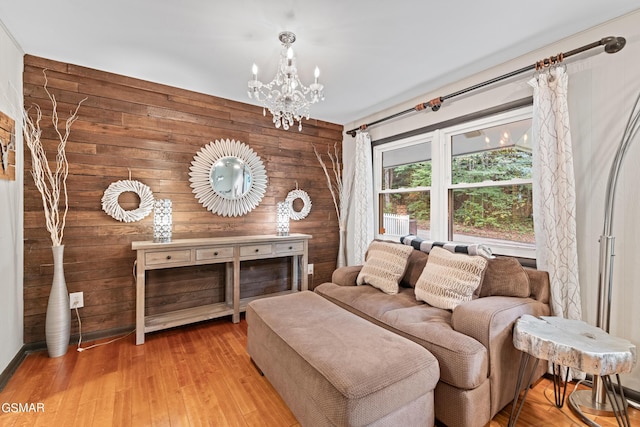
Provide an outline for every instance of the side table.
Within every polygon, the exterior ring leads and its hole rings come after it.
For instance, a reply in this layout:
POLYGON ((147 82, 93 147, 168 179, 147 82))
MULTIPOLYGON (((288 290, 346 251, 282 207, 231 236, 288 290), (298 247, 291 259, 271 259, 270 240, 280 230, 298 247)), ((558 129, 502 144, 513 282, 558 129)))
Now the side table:
POLYGON ((532 374, 529 378, 520 406, 516 409, 518 399, 527 367, 532 356, 536 359, 531 372, 535 371, 539 360, 546 360, 553 364, 555 401, 557 407, 563 407, 566 391, 568 370, 572 368, 589 374, 601 376, 607 388, 607 395, 615 414, 619 426, 630 426, 626 402, 618 374, 631 372, 636 362, 636 346, 629 341, 611 336, 601 329, 581 321, 549 316, 538 317, 524 315, 516 322, 513 333, 514 347, 522 351, 521 363, 509 422, 509 426, 515 425, 531 384, 532 374), (615 393, 609 375, 616 374, 621 397, 615 393), (563 391, 561 385, 562 366, 566 371, 563 391))

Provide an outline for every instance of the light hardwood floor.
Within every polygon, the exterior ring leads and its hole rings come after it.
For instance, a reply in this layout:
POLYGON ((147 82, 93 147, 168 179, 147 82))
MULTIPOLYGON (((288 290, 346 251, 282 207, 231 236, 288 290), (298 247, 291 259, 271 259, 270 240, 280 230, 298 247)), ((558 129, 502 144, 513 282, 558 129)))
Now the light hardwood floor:
MULTIPOLYGON (((44 351, 29 355, 0 394, 0 426, 135 426, 299 426, 295 418, 266 379, 258 374, 245 351, 247 326, 244 319, 237 325, 226 318, 147 335, 145 345, 134 346, 134 334, 121 340, 78 353, 73 345, 65 356, 51 360, 44 351), (44 407, 44 411, 25 413, 11 412, 11 404, 32 403, 35 410, 44 407)), ((561 410, 553 406, 553 384, 545 378, 532 389, 518 421, 518 426, 584 426, 566 406, 561 410)), ((510 404, 489 423, 488 427, 507 426, 510 404)), ((604 427, 617 425, 614 418, 600 417, 593 419, 604 427)), ((631 410, 632 425, 640 425, 640 412, 631 410)))

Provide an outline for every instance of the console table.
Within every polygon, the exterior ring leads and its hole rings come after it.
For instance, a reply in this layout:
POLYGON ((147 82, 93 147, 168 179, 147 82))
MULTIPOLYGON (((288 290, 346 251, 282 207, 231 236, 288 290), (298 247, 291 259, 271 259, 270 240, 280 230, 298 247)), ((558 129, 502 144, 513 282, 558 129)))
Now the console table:
POLYGON ((234 323, 239 322, 240 312, 245 310, 247 302, 264 296, 240 299, 240 278, 242 261, 286 257, 292 257, 291 281, 292 290, 265 295, 270 296, 308 289, 307 267, 308 263, 308 240, 313 236, 305 234, 292 234, 287 236, 265 235, 187 239, 180 239, 165 243, 157 243, 150 241, 142 241, 132 242, 132 249, 137 251, 136 270, 136 345, 144 343, 145 333, 224 316, 231 315, 234 323), (211 304, 154 315, 145 315, 145 272, 150 270, 210 264, 225 263, 225 302, 211 304))

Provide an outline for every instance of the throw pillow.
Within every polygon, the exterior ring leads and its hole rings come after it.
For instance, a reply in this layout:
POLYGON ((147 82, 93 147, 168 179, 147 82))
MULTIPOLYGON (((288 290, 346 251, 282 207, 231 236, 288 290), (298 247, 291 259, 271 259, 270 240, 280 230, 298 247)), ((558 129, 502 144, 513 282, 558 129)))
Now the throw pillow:
POLYGON ((525 298, 530 296, 530 285, 529 276, 516 258, 508 257, 499 257, 489 261, 487 267, 480 294, 480 297, 493 296, 509 296, 525 298))
POLYGON ((397 294, 399 289, 398 284, 404 273, 407 265, 407 261, 413 249, 408 246, 395 243, 374 241, 369 246, 365 262, 356 280, 357 285, 368 284, 379 289, 388 294, 397 294))
POLYGON ((475 290, 480 284, 488 261, 483 257, 452 253, 442 248, 435 247, 431 249, 427 263, 416 285, 415 292, 416 298, 427 303, 432 306, 444 309, 452 309, 463 302, 470 301, 475 290))

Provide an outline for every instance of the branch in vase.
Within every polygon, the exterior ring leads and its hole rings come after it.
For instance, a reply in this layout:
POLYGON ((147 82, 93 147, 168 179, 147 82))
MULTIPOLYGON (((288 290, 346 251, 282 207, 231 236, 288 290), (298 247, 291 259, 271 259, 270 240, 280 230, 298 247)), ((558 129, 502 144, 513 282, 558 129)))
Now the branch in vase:
POLYGON ((23 110, 22 115, 24 139, 30 151, 32 164, 31 171, 36 187, 41 194, 47 229, 50 235, 53 246, 61 246, 68 208, 68 198, 66 182, 68 174, 68 163, 65 150, 71 127, 78 117, 78 111, 81 105, 87 98, 82 99, 65 122, 65 131, 63 135, 59 128, 59 118, 57 110, 57 103, 54 95, 50 93, 47 87, 48 81, 45 69, 43 71, 45 81, 44 88, 52 104, 52 122, 59 141, 57 148, 55 173, 51 169, 41 139, 42 131, 40 125, 42 117, 42 111, 38 105, 34 103, 35 119, 30 116, 30 109, 23 110), (60 212, 60 203, 64 203, 64 212, 60 212))
POLYGON ((315 146, 313 146, 314 152, 325 174, 327 180, 327 184, 333 200, 340 228, 342 230, 346 224, 347 208, 349 196, 349 189, 344 184, 342 177, 342 165, 340 162, 340 155, 336 142, 334 145, 333 153, 328 149, 327 154, 331 162, 332 168, 332 174, 330 174, 326 165, 322 157, 318 152, 315 146))

